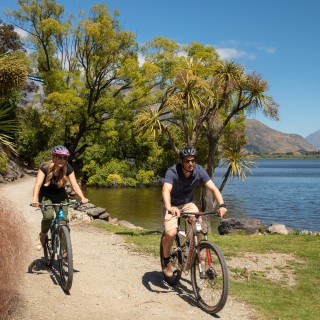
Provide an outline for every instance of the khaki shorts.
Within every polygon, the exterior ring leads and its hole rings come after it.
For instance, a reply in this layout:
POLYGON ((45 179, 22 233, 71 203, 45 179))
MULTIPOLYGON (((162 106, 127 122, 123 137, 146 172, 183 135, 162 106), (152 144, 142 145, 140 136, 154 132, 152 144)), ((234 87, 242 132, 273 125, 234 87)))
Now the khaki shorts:
MULTIPOLYGON (((162 201, 161 206, 161 211, 162 217, 164 221, 164 226, 165 232, 168 232, 170 230, 178 228, 178 217, 173 215, 168 211, 168 210, 167 211, 162 201)), ((188 212, 198 212, 199 210, 197 206, 193 203, 188 203, 186 204, 175 207, 179 208, 181 211, 188 212)))

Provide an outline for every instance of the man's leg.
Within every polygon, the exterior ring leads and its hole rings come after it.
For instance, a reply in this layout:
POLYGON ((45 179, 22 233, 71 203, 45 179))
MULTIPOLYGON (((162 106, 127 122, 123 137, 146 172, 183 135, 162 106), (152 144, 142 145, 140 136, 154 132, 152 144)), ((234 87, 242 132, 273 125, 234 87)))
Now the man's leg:
POLYGON ((163 272, 164 272, 167 277, 172 277, 173 275, 173 268, 172 264, 170 260, 170 249, 174 241, 177 231, 177 223, 178 219, 175 215, 174 217, 162 204, 162 216, 164 220, 164 224, 165 234, 162 239, 162 244, 163 256, 165 264, 163 272))

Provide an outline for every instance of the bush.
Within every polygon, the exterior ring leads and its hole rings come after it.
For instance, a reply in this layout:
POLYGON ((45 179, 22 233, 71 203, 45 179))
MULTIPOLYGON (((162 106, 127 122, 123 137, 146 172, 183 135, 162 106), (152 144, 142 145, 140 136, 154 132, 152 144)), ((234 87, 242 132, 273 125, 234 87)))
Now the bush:
POLYGON ((137 175, 137 179, 141 184, 146 185, 151 185, 153 183, 154 173, 153 171, 149 170, 139 170, 138 174, 137 175))
POLYGON ((3 197, 0 197, 0 277, 1 281, 0 288, 0 319, 6 319, 14 309, 16 307, 19 300, 19 290, 23 279, 25 263, 29 252, 30 242, 23 228, 27 225, 22 215, 14 209, 11 203, 3 197))
POLYGON ((8 159, 5 155, 1 155, 0 153, 0 172, 3 171, 7 170, 8 166, 8 159))
POLYGON ((123 182, 122 177, 120 175, 116 174, 109 174, 106 181, 106 186, 112 187, 121 186, 123 182))

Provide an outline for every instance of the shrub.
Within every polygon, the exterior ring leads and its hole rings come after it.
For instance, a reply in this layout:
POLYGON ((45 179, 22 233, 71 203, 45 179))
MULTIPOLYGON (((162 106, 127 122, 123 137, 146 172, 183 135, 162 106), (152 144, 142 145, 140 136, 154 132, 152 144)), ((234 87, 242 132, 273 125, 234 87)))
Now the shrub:
POLYGON ((8 166, 8 159, 5 155, 1 155, 0 153, 0 171, 4 171, 7 170, 8 166))
POLYGON ((137 175, 137 179, 141 184, 146 185, 151 185, 153 183, 154 173, 153 171, 149 170, 139 170, 138 174, 137 175))
POLYGON ((0 288, 0 319, 6 319, 16 306, 19 299, 19 290, 23 279, 25 263, 29 252, 30 244, 27 233, 22 229, 27 225, 21 213, 14 209, 11 203, 3 197, 0 197, 0 277, 1 281, 0 288))
POLYGON ((109 174, 106 181, 106 185, 110 187, 121 186, 123 182, 122 177, 120 175, 116 174, 109 174))

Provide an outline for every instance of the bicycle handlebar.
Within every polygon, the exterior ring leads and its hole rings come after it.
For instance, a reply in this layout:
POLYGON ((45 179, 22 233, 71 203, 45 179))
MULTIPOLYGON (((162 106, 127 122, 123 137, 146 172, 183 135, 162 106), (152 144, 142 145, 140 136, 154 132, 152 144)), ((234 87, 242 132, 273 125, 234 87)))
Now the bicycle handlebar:
MULTIPOLYGON (((66 203, 55 203, 49 204, 43 203, 39 203, 39 207, 41 208, 46 207, 58 207, 69 206, 73 205, 76 208, 82 205, 82 203, 75 200, 71 200, 70 202, 66 203)), ((33 206, 31 202, 30 206, 33 206)))
POLYGON ((181 213, 180 217, 185 218, 189 218, 187 217, 193 216, 197 218, 201 216, 210 215, 221 216, 214 211, 210 212, 204 212, 198 211, 200 212, 181 212, 181 213))

